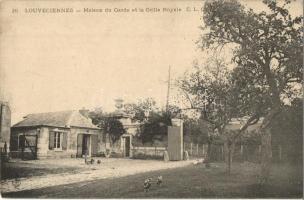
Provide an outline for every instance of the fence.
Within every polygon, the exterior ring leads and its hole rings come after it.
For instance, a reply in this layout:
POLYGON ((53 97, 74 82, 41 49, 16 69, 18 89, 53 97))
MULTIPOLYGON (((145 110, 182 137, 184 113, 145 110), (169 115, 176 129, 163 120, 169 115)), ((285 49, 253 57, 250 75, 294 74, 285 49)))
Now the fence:
MULTIPOLYGON (((261 154, 261 145, 257 144, 236 144, 234 149, 233 160, 236 161, 260 162, 261 154)), ((194 158, 199 157, 206 157, 208 149, 208 144, 207 144, 184 143, 184 150, 188 152, 189 156, 194 158)), ((278 162, 288 159, 288 147, 287 147, 280 145, 273 145, 272 148, 272 155, 273 161, 278 162)), ((211 144, 210 159, 213 161, 224 161, 225 157, 224 146, 223 144, 211 144)))
MULTIPOLYGON (((233 160, 238 161, 260 162, 261 154, 261 145, 257 144, 236 144, 234 149, 233 160)), ((163 159, 164 152, 168 149, 165 147, 133 147, 131 150, 132 154, 132 158, 143 159, 163 159)), ((199 158, 206 157, 208 149, 208 144, 184 143, 184 151, 188 151, 190 158, 199 158)), ((225 157, 224 146, 223 144, 211 144, 210 157, 210 161, 224 161, 225 157)), ((272 148, 273 161, 278 162, 284 161, 284 160, 288 159, 288 154, 287 156, 288 151, 287 147, 280 145, 273 145, 272 148)))
MULTIPOLYGON (((194 158, 201 157, 206 157, 208 149, 208 144, 202 144, 188 143, 184 143, 184 150, 187 151, 188 151, 189 156, 194 158)), ((219 144, 212 144, 211 147, 210 155, 210 159, 214 161, 220 161, 224 160, 224 150, 223 145, 219 144)))

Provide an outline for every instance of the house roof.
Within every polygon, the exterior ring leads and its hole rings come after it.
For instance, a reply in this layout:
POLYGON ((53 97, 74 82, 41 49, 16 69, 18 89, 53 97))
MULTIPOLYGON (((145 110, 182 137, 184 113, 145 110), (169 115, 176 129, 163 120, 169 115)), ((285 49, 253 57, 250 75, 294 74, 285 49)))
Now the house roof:
POLYGON ((74 127, 86 128, 95 129, 100 129, 92 123, 91 119, 87 118, 81 114, 77 111, 72 110, 70 111, 64 111, 54 112, 42 113, 30 114, 24 117, 24 119, 13 126, 14 127, 22 127, 41 126, 50 126, 67 128, 74 127))

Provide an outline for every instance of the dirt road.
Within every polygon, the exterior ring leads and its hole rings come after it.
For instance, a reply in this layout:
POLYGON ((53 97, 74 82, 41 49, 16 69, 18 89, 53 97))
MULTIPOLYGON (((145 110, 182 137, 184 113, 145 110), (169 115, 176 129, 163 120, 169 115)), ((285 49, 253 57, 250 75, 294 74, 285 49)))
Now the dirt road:
POLYGON ((51 160, 31 161, 33 165, 47 165, 51 168, 54 168, 54 166, 69 167, 74 166, 78 166, 85 169, 73 174, 69 173, 53 174, 49 174, 42 176, 36 176, 24 178, 1 181, 1 192, 3 193, 12 192, 35 189, 53 186, 62 185, 73 183, 77 183, 87 181, 91 181, 101 179, 114 178, 141 173, 158 170, 175 168, 182 167, 186 166, 192 163, 192 161, 184 161, 168 162, 153 160, 142 160, 122 159, 117 159, 113 158, 109 159, 101 159, 101 164, 85 165, 82 159, 73 159, 51 160))

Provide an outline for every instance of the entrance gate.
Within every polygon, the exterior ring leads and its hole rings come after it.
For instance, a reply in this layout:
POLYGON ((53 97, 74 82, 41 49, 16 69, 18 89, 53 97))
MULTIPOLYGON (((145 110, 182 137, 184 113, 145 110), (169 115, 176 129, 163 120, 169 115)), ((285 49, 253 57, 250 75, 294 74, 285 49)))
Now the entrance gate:
POLYGON ((18 157, 19 157, 22 159, 37 159, 37 144, 38 136, 37 134, 33 135, 29 135, 21 134, 23 135, 19 135, 18 142, 19 145, 18 146, 19 153, 20 153, 18 157))

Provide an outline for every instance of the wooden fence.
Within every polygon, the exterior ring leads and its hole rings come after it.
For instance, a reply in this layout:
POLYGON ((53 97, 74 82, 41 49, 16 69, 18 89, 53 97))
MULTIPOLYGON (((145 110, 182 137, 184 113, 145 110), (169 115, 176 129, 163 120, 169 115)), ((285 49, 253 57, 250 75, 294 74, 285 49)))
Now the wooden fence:
MULTIPOLYGON (((236 144, 233 156, 233 160, 236 161, 260 162, 261 154, 261 145, 255 144, 236 144)), ((164 152, 168 149, 165 147, 133 147, 131 150, 133 158, 163 158, 164 152)), ((184 143, 184 151, 188 151, 189 157, 192 158, 201 158, 206 157, 208 149, 208 144, 184 143)), ((224 161, 225 157, 224 148, 223 144, 211 144, 211 148, 210 157, 211 161, 224 161)), ((286 147, 279 145, 273 145, 272 149, 273 161, 281 161, 285 160, 287 156, 286 151, 286 147)))
MULTIPOLYGON (((257 144, 236 144, 234 151, 233 158, 233 160, 238 161, 260 162, 261 154, 261 145, 257 144)), ((184 150, 188 152, 189 156, 194 158, 199 157, 206 157, 208 149, 208 144, 207 144, 184 143, 184 150)), ((224 145, 222 144, 211 144, 211 146, 210 159, 214 161, 224 161, 225 157, 224 149, 224 145)), ((286 156, 287 151, 285 146, 279 145, 273 145, 272 148, 273 161, 282 161, 286 159, 287 155, 286 156)))

